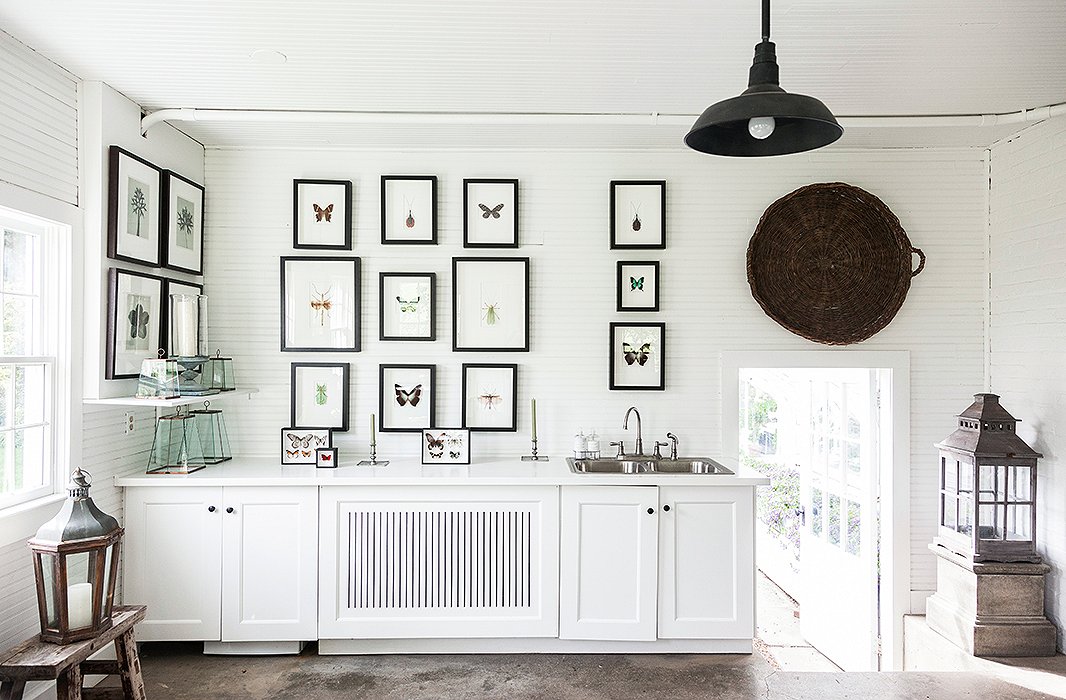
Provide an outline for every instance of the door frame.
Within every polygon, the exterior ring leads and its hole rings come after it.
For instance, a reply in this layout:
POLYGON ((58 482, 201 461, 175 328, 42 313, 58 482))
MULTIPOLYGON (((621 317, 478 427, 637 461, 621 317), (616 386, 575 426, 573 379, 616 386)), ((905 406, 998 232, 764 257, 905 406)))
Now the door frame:
POLYGON ((739 451, 739 369, 746 368, 874 368, 890 370, 890 395, 882 398, 882 413, 892 417, 892 439, 880 448, 885 458, 881 459, 879 468, 881 585, 879 593, 879 625, 881 637, 881 671, 903 671, 903 615, 910 613, 910 580, 911 568, 910 545, 910 353, 905 351, 831 350, 800 350, 796 351, 723 351, 721 366, 721 441, 723 458, 735 468, 739 451))

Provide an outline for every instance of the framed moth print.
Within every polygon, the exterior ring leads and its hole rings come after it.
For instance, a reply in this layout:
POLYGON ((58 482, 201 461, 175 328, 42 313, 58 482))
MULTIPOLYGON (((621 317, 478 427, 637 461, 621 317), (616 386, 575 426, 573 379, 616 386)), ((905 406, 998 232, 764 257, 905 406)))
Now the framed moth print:
POLYGON ((663 179, 656 181, 610 181, 610 248, 615 249, 666 249, 666 183, 663 179))
POLYGON ((109 150, 109 162, 108 257, 158 268, 161 261, 161 230, 163 206, 162 191, 163 177, 161 169, 145 160, 117 146, 111 146, 109 150))
POLYGON ((304 179, 293 179, 293 247, 297 249, 352 250, 352 181, 304 179))
POLYGON ((464 179, 464 235, 463 244, 465 248, 518 248, 518 179, 464 179))
POLYGON ((610 323, 609 386, 610 390, 665 390, 665 323, 610 323))
POLYGON ((204 285, 173 279, 164 279, 160 318, 161 318, 161 338, 160 347, 168 351, 169 356, 170 329, 169 320, 171 295, 180 294, 194 296, 204 294, 204 285))
POLYGON ((197 275, 203 275, 204 192, 204 187, 167 169, 163 174, 163 198, 165 203, 166 219, 162 250, 164 267, 197 275))
POLYGON ((453 337, 453 351, 525 352, 529 350, 529 258, 473 257, 452 259, 453 337))
POLYGON ((659 311, 659 277, 660 263, 656 261, 637 262, 625 261, 617 261, 617 311, 621 312, 630 311, 644 311, 655 312, 659 311))
POLYGON ((436 298, 435 293, 436 273, 379 272, 379 340, 385 341, 398 340, 431 341, 436 339, 436 298))
POLYGON ((416 432, 433 426, 435 421, 435 365, 383 364, 379 366, 379 412, 382 432, 416 432))
POLYGON ((290 422, 292 426, 322 426, 331 428, 336 431, 347 431, 349 427, 349 363, 291 363, 290 400, 290 422))
POLYGON ((281 351, 324 351, 360 351, 360 304, 359 285, 360 259, 356 257, 298 257, 281 257, 281 351))
POLYGON ((332 447, 332 429, 325 427, 304 428, 298 427, 289 427, 281 429, 281 465, 316 465, 316 449, 332 447))
POLYGON ((517 415, 517 364, 487 364, 463 363, 462 368, 463 383, 462 394, 462 426, 473 431, 516 431, 517 415))
POLYGON ((161 312, 163 301, 163 279, 156 276, 111 268, 109 272, 109 283, 105 369, 105 379, 135 378, 139 376, 142 360, 157 357, 157 353, 163 344, 163 329, 161 321, 161 312))
POLYGON ((422 464, 466 465, 470 464, 470 431, 465 429, 451 428, 433 428, 422 430, 422 464))
POLYGON ((381 198, 382 244, 437 244, 437 239, 437 180, 436 176, 381 176, 381 198))

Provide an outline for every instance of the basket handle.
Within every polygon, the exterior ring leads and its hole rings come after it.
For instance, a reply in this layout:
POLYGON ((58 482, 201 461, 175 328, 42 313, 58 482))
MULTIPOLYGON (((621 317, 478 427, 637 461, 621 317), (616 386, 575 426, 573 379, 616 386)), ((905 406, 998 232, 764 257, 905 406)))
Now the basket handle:
POLYGON ((917 269, 913 270, 911 274, 912 277, 916 276, 923 271, 926 263, 926 257, 924 253, 921 249, 911 246, 910 251, 911 249, 912 254, 915 253, 919 256, 919 263, 917 269))

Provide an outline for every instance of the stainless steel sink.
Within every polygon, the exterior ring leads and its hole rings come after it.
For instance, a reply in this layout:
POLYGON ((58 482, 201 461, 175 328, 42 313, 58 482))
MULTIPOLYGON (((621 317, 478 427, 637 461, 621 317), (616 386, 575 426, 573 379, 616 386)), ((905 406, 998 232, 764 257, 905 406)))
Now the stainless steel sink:
POLYGON ((732 475, 734 472, 709 458, 698 457, 694 458, 658 459, 651 457, 636 457, 631 456, 620 458, 582 459, 566 458, 572 472, 585 474, 703 474, 732 475))

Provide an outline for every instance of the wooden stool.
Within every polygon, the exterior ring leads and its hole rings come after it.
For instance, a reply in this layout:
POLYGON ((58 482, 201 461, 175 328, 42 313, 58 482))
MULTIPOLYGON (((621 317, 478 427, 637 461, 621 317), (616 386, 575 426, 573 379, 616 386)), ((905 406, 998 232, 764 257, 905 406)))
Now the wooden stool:
POLYGON ((134 625, 145 618, 147 605, 132 606, 116 606, 113 611, 113 626, 95 638, 65 645, 59 645, 41 642, 37 637, 21 643, 0 659, 0 700, 21 700, 27 681, 57 680, 57 700, 101 699, 112 700, 145 700, 146 697, 134 634, 134 625), (82 676, 91 674, 120 675, 123 688, 82 688, 82 676), (117 660, 87 660, 91 655, 111 642, 115 644, 117 660))

